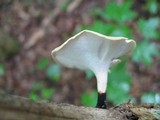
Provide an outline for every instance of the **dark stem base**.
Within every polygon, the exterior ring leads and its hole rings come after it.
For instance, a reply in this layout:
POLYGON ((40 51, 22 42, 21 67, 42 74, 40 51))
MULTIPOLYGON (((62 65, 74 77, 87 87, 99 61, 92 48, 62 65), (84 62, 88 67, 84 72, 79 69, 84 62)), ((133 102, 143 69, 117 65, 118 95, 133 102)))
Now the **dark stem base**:
POLYGON ((107 108, 106 103, 106 93, 98 93, 98 99, 96 107, 99 108, 106 109, 107 108))

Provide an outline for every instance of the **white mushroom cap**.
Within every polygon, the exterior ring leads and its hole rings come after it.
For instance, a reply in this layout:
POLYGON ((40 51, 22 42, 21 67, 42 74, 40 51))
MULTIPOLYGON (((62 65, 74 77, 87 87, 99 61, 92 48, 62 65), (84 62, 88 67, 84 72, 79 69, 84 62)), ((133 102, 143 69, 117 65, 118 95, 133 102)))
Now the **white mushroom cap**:
POLYGON ((119 57, 127 54, 131 52, 134 48, 136 44, 135 41, 127 39, 128 38, 122 37, 112 37, 103 35, 92 31, 86 30, 85 30, 67 40, 66 42, 52 51, 52 56, 54 60, 63 65, 72 68, 77 68, 82 70, 86 70, 89 69, 93 71, 97 78, 98 83, 97 87, 99 92, 103 93, 106 91, 107 77, 107 72, 109 69, 109 67, 120 62, 119 57))

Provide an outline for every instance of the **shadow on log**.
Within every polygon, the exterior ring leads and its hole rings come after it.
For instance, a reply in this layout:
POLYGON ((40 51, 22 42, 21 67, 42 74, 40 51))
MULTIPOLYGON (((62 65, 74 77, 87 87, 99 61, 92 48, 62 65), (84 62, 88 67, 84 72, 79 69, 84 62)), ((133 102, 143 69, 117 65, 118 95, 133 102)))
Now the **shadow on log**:
MULTIPOLYGON (((134 113, 133 110, 137 111, 137 109, 139 110, 145 107, 135 107, 132 105, 125 104, 125 105, 115 107, 108 110, 99 109, 95 108, 84 107, 80 107, 67 104, 57 104, 49 102, 43 101, 34 102, 26 98, 10 95, 7 94, 3 92, 0 92, 0 120, 137 120, 142 116, 138 115, 135 111, 134 113)), ((149 107, 145 109, 145 112, 149 112, 147 110, 153 109, 153 105, 149 107), (152 108, 148 108, 150 107, 152 107, 152 108)), ((159 111, 159 106, 156 108, 154 108, 155 109, 159 111)), ((153 120, 151 119, 143 119, 146 120, 153 120)), ((157 119, 152 119, 155 120, 157 119)))

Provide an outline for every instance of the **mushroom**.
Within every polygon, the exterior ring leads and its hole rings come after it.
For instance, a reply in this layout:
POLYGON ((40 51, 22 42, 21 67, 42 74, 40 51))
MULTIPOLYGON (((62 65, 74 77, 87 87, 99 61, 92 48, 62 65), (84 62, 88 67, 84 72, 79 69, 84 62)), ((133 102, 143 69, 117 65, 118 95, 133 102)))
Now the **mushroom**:
POLYGON ((69 39, 61 45, 53 50, 51 54, 54 60, 59 63, 67 67, 72 68, 77 68, 83 70, 87 70, 87 69, 91 70, 95 74, 97 81, 98 96, 97 105, 96 107, 101 108, 106 108, 106 104, 105 103, 106 99, 107 79, 109 68, 115 65, 120 62, 119 57, 127 54, 131 52, 134 48, 136 44, 135 41, 124 37, 115 37, 107 36, 88 30, 84 30, 69 39))

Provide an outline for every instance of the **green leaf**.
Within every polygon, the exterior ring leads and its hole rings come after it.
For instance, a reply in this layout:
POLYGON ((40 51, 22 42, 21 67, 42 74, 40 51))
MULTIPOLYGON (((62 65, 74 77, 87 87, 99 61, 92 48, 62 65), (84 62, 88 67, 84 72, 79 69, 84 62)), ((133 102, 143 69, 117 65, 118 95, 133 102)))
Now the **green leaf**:
POLYGON ((115 26, 112 32, 111 31, 111 36, 123 36, 124 37, 133 38, 133 34, 131 33, 133 33, 131 29, 127 26, 115 26))
POLYGON ((119 104, 127 101, 132 98, 129 94, 131 85, 131 77, 127 70, 126 69, 126 64, 127 63, 123 62, 119 64, 115 67, 111 69, 111 73, 110 73, 108 78, 109 78, 107 91, 108 99, 114 103, 115 104, 119 104))
POLYGON ((37 67, 39 70, 43 70, 47 67, 49 63, 48 59, 44 58, 41 58, 38 62, 37 67))
POLYGON ((81 94, 81 100, 82 104, 86 106, 90 106, 95 107, 97 102, 97 93, 94 89, 93 91, 81 94))
POLYGON ((149 11, 151 14, 156 14, 158 11, 158 4, 156 0, 148 0, 147 3, 146 7, 149 11))
POLYGON ((125 1, 127 2, 123 2, 123 4, 118 4, 114 2, 111 2, 106 5, 104 12, 100 14, 103 17, 108 20, 112 20, 118 23, 122 23, 132 20, 136 17, 136 13, 135 12, 131 10, 132 2, 133 1, 125 1))
POLYGON ((130 85, 131 85, 131 77, 128 71, 127 70, 126 66, 126 62, 124 61, 120 63, 119 64, 112 68, 108 78, 109 78, 110 83, 113 84, 119 84, 124 82, 130 85))
POLYGON ((147 20, 143 19, 140 19, 138 22, 138 27, 145 39, 155 39, 159 38, 160 35, 159 34, 158 30, 157 30, 160 25, 160 19, 156 17, 155 18, 151 18, 147 20))
POLYGON ((102 34, 106 34, 106 26, 105 28, 106 24, 101 21, 96 20, 92 25, 93 26, 88 27, 87 29, 97 32, 102 34))
POLYGON ((3 76, 5 74, 5 70, 3 65, 1 63, 0 66, 0 76, 3 76))
POLYGON ((127 87, 127 91, 126 90, 125 91, 123 87, 124 85, 123 84, 124 84, 128 86, 126 83, 121 83, 121 84, 112 84, 108 85, 107 92, 108 100, 112 102, 116 105, 116 104, 120 104, 126 102, 131 99, 134 98, 130 95, 129 95, 128 91, 127 93, 128 89, 127 87))
POLYGON ((85 29, 87 29, 98 32, 105 35, 116 36, 122 36, 130 38, 133 38, 132 32, 133 33, 131 29, 127 26, 116 25, 110 24, 106 24, 101 21, 96 21, 92 24, 93 25, 87 28, 85 29))
POLYGON ((133 56, 133 60, 134 62, 138 62, 142 63, 146 65, 151 65, 153 61, 153 58, 152 57, 157 55, 159 54, 157 46, 153 43, 147 42, 149 41, 144 40, 143 42, 139 42, 137 45, 136 49, 134 51, 133 56))
POLYGON ((31 90, 33 91, 37 91, 42 90, 45 86, 45 84, 42 80, 33 84, 32 85, 31 90))
POLYGON ((91 80, 94 76, 94 73, 92 71, 88 70, 85 71, 85 72, 87 80, 91 80))
POLYGON ((132 1, 130 0, 131 1, 127 1, 122 4, 118 4, 115 2, 109 2, 106 6, 104 10, 98 9, 100 8, 94 8, 96 9, 92 11, 94 12, 90 12, 95 16, 100 16, 105 19, 107 20, 111 20, 116 22, 119 23, 124 23, 128 21, 132 20, 137 16, 136 11, 135 13, 132 9, 131 11, 132 3, 132 1))
POLYGON ((44 89, 43 89, 41 93, 43 98, 46 99, 50 99, 53 95, 53 89, 51 88, 46 88, 44 89))
POLYGON ((158 93, 150 92, 148 93, 144 93, 141 97, 141 102, 145 103, 149 103, 160 104, 160 95, 158 93))
POLYGON ((28 98, 35 101, 39 100, 39 96, 34 92, 31 92, 28 97, 30 97, 28 98))
POLYGON ((64 11, 66 11, 70 2, 70 0, 66 0, 62 2, 60 3, 62 4, 58 4, 60 9, 64 11))
POLYGON ((53 81, 58 81, 59 80, 61 75, 61 71, 60 66, 56 64, 52 64, 52 66, 51 64, 47 70, 47 77, 51 79, 53 81))

